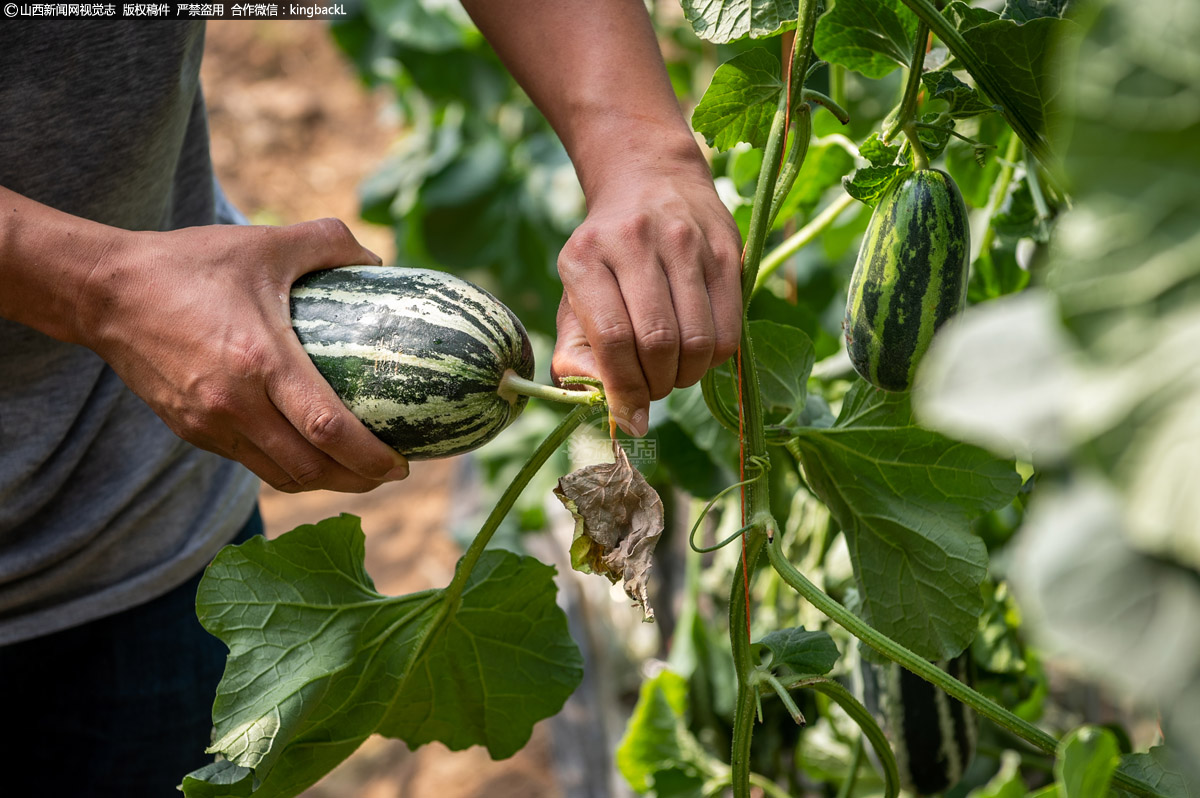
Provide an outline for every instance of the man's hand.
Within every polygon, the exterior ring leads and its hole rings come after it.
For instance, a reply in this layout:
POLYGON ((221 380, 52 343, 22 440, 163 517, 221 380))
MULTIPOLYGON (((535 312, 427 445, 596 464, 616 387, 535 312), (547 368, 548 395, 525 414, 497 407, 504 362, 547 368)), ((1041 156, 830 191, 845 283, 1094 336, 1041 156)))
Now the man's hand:
POLYGON ((381 262, 359 244, 342 221, 327 219, 284 227, 209 226, 162 233, 133 233, 120 236, 89 276, 80 293, 78 340, 98 353, 134 391, 185 441, 243 463, 274 488, 289 492, 314 489, 360 492, 408 475, 406 460, 376 438, 353 416, 314 367, 290 327, 289 293, 292 282, 307 272, 335 266, 381 262))
POLYGON ((552 368, 555 377, 586 374, 602 379, 613 415, 628 434, 646 434, 649 401, 665 397, 672 388, 690 386, 736 351, 740 335, 740 241, 737 227, 714 191, 708 170, 697 150, 695 164, 671 164, 666 168, 647 168, 610 182, 608 191, 596 191, 589 199, 589 215, 564 247, 558 264, 565 291, 558 313, 558 336, 552 368))
POLYGON ((555 129, 572 158, 587 200, 588 216, 561 253, 558 266, 565 290, 558 318, 558 337, 553 366, 555 376, 584 375, 602 379, 614 415, 627 433, 646 433, 649 401, 698 381, 706 369, 723 361, 737 348, 741 319, 739 234, 731 216, 717 198, 710 172, 675 99, 643 0, 607 0, 597 3, 565 3, 560 0, 464 0, 463 4, 513 74, 555 129))

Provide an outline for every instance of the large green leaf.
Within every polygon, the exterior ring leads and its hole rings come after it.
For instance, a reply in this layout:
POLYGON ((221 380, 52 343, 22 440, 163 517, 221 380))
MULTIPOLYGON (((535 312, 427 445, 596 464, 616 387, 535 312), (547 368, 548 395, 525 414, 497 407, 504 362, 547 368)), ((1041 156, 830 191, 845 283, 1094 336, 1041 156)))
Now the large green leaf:
POLYGON ((790 446, 801 461, 810 486, 828 506, 847 537, 864 616, 872 625, 930 660, 952 658, 972 641, 982 607, 980 587, 987 570, 986 546, 968 528, 973 518, 1010 502, 1021 484, 1011 462, 1000 460, 978 448, 909 424, 904 398, 884 394, 859 381, 846 398, 841 415, 832 429, 802 429, 790 446))
POLYGON ((692 124, 696 131, 704 135, 709 145, 721 151, 728 150, 740 142, 746 142, 757 148, 764 148, 772 119, 784 87, 780 77, 780 63, 778 58, 762 48, 754 48, 738 55, 718 67, 707 90, 692 114, 692 124))
POLYGON ((744 37, 759 38, 769 36, 781 30, 794 26, 797 16, 797 3, 791 0, 682 0, 683 11, 698 37, 717 43, 727 43, 744 37))
POLYGON ((1057 93, 1057 78, 1053 66, 1057 42, 1071 27, 1071 23, 1054 17, 1040 17, 1021 24, 1013 19, 1003 19, 993 12, 969 6, 961 0, 954 0, 943 12, 954 24, 959 33, 986 69, 1006 87, 1010 106, 1004 110, 1025 119, 1033 129, 1044 135, 1048 126, 1048 116, 1057 93))
POLYGON ((870 78, 882 78, 899 66, 907 66, 912 54, 918 19, 898 0, 855 0, 838 3, 818 21, 814 43, 814 52, 822 59, 856 71, 870 78))
POLYGON ((377 593, 363 566, 364 538, 356 517, 346 515, 300 527, 272 542, 260 537, 221 552, 206 572, 198 592, 197 611, 203 625, 231 648, 214 707, 215 741, 210 749, 230 764, 193 772, 183 785, 188 796, 237 795, 249 782, 261 798, 294 796, 335 766, 373 732, 402 739, 412 748, 436 740, 455 750, 482 744, 495 759, 511 756, 527 742, 535 722, 556 713, 582 677, 581 657, 567 631, 566 617, 556 605, 553 568, 499 549, 485 552, 475 565, 458 600, 449 605, 441 589, 392 598, 377 593))

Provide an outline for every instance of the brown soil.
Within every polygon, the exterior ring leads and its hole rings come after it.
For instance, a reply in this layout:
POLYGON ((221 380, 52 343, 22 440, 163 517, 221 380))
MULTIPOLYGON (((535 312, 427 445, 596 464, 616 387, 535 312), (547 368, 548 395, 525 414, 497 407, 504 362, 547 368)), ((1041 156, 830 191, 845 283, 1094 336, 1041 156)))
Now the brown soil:
MULTIPOLYGON (((397 130, 384 95, 367 95, 332 41, 324 22, 210 22, 202 77, 209 108, 214 166, 230 199, 255 223, 286 224, 333 215, 344 220, 362 243, 390 262, 394 251, 390 231, 358 219, 357 186, 381 161, 397 130)), ((276 536, 298 525, 346 512, 360 516, 367 536, 367 568, 381 591, 395 595, 447 584, 459 552, 445 530, 454 462, 415 463, 410 479, 361 496, 321 492, 291 496, 264 487, 261 502, 268 535, 276 536)), ((373 737, 353 757, 304 794, 309 798, 551 798, 562 794, 553 775, 548 733, 539 725, 529 746, 508 761, 492 762, 481 747, 455 753, 435 744, 411 752, 400 742, 373 737)))

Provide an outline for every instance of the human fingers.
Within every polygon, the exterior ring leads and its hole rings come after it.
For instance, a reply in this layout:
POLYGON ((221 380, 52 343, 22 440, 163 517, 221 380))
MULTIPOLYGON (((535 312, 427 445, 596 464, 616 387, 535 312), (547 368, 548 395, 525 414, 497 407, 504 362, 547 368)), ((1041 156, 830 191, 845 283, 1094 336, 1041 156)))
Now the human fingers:
POLYGON ((743 316, 743 301, 741 289, 741 259, 740 236, 735 227, 728 226, 709 237, 710 260, 706 261, 704 277, 714 328, 714 344, 709 368, 719 366, 736 352, 740 342, 743 316))
POLYGON ((359 243, 345 223, 335 218, 324 218, 291 225, 279 229, 279 243, 286 257, 284 262, 288 269, 288 275, 293 280, 308 272, 340 266, 357 265, 382 265, 382 259, 359 243))
POLYGON ((364 493, 377 487, 384 482, 359 476, 329 458, 304 441, 281 416, 278 423, 270 425, 276 429, 269 431, 260 426, 257 431, 263 443, 273 454, 268 455, 266 451, 247 437, 239 436, 228 452, 218 452, 241 463, 274 489, 287 493, 318 489, 350 493, 364 493))
MULTIPOLYGON (((408 464, 404 457, 381 441, 353 415, 321 375, 296 341, 296 346, 281 350, 279 366, 268 371, 266 377, 266 391, 271 402, 303 440, 335 463, 361 477, 378 482, 405 478, 408 473, 408 464)), ((305 468, 314 468, 321 463, 309 453, 295 449, 293 444, 290 453, 291 460, 306 463, 305 468)), ((275 442, 281 447, 288 446, 288 440, 280 435, 275 442)), ((286 468, 291 475, 296 476, 296 468, 286 468)), ((274 451, 268 451, 278 461, 274 451)))
POLYGON ((585 333, 576 315, 570 305, 568 297, 564 293, 560 302, 556 322, 557 334, 551 364, 551 377, 557 384, 563 377, 586 376, 598 378, 599 371, 585 333))
POLYGON ((593 260, 587 264, 570 256, 566 248, 558 266, 566 295, 589 344, 597 373, 603 384, 610 409, 618 423, 627 433, 638 436, 644 435, 647 429, 650 392, 639 357, 635 331, 616 278, 606 266, 593 260))

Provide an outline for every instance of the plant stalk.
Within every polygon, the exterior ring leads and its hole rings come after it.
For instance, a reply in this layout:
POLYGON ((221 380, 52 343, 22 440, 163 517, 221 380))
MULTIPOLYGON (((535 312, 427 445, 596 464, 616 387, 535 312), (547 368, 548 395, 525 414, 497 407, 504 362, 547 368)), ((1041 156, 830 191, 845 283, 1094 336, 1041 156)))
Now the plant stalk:
MULTIPOLYGON (((1051 755, 1056 752, 1058 741, 1055 737, 1013 714, 939 668, 870 626, 822 591, 791 565, 777 543, 768 547, 768 558, 782 578, 815 607, 854 636, 888 658, 972 708, 979 714, 1051 755)), ((1121 772, 1116 772, 1113 781, 1126 789, 1148 798, 1165 798, 1148 785, 1121 772)))
POLYGON ((762 259, 753 291, 759 291, 770 276, 776 271, 794 254, 829 229, 842 213, 855 204, 856 200, 849 195, 844 193, 802 228, 782 242, 762 259))
MULTIPOLYGON (((775 532, 775 522, 770 511, 768 480, 765 473, 743 489, 743 523, 749 527, 743 540, 743 565, 736 572, 730 595, 730 639, 738 687, 731 754, 733 798, 750 798, 750 753, 758 691, 750 679, 753 668, 749 635, 748 581, 765 543, 775 532)), ((759 176, 743 260, 743 312, 741 342, 738 356, 742 429, 741 478, 745 479, 752 466, 761 467, 767 456, 761 399, 747 314, 768 232, 771 209, 783 148, 786 142, 789 95, 784 92, 773 118, 759 176)), ((818 0, 799 0, 796 35, 793 45, 789 84, 792 96, 799 96, 812 59, 812 46, 815 33, 818 0)))
POLYGON ((544 400, 571 404, 589 406, 603 402, 603 393, 593 389, 583 390, 569 390, 547 385, 523 378, 512 369, 508 369, 502 377, 497 393, 507 401, 514 402, 517 396, 535 397, 544 400))
MULTIPOLYGON (((900 131, 905 132, 911 142, 913 137, 906 129, 911 122, 915 121, 925 57, 928 49, 929 27, 922 19, 918 24, 914 41, 914 49, 909 63, 904 92, 896 119, 884 136, 884 140, 890 143, 900 131)), ((914 143, 914 149, 919 145, 914 143)))
POLYGON ((571 410, 558 425, 539 445, 504 491, 496 504, 487 517, 481 529, 457 564, 453 579, 444 591, 443 613, 457 607, 458 600, 474 567, 493 535, 528 483, 558 448, 593 411, 591 405, 580 405, 571 410))
POLYGON ((1010 135, 1007 147, 1001 163, 1001 170, 993 187, 993 191, 986 210, 986 226, 980 238, 979 250, 974 257, 978 258, 990 251, 995 238, 995 230, 993 224, 993 218, 997 215, 1007 196, 1014 173, 1017 160, 1020 155, 1021 142, 1018 136, 1010 135))

